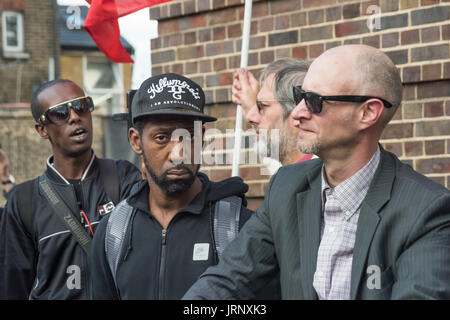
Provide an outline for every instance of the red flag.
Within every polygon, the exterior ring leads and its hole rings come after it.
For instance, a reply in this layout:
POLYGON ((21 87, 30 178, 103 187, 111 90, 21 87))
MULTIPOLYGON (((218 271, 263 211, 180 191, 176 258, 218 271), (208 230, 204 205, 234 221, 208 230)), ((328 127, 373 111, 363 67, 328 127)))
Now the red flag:
POLYGON ((129 14, 144 8, 170 1, 172 0, 85 0, 91 5, 89 9, 87 17, 84 24, 84 28, 95 42, 100 50, 112 61, 125 63, 134 62, 120 42, 120 31, 118 22, 118 18, 129 14))

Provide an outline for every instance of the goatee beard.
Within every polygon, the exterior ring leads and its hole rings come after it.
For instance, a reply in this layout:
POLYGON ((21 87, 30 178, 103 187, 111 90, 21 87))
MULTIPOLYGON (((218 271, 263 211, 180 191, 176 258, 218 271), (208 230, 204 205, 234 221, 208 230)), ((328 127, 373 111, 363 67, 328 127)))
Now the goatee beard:
POLYGON ((169 194, 181 194, 187 191, 191 187, 195 180, 200 167, 199 164, 194 172, 186 166, 181 164, 167 170, 159 177, 158 177, 150 167, 146 157, 144 153, 144 162, 147 172, 156 185, 162 190, 169 194), (174 181, 167 179, 167 171, 174 170, 186 170, 188 173, 188 177, 184 179, 178 179, 174 181))
POLYGON ((320 148, 320 144, 318 141, 314 141, 314 142, 308 145, 301 145, 301 143, 299 139, 296 144, 296 148, 301 152, 307 154, 316 154, 319 152, 320 148))

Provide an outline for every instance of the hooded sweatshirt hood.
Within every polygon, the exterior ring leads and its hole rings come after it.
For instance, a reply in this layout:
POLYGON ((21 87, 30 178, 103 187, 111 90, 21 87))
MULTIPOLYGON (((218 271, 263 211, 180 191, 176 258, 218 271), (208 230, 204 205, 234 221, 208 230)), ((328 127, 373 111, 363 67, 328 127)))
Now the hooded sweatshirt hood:
POLYGON ((204 185, 208 187, 208 194, 205 201, 212 202, 217 201, 224 198, 231 196, 240 196, 243 200, 243 205, 246 206, 247 202, 245 198, 245 194, 249 188, 240 177, 231 177, 218 182, 214 182, 210 180, 206 174, 199 172, 198 176, 204 185))

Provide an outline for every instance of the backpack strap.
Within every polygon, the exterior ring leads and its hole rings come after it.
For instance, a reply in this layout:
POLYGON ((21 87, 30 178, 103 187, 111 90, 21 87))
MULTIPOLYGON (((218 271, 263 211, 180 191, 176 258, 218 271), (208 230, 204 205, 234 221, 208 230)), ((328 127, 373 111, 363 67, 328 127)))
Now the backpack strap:
MULTIPOLYGON (((25 228, 25 230, 33 240, 35 237, 34 221, 35 213, 34 206, 35 206, 37 191, 39 187, 37 178, 32 180, 29 180, 17 185, 14 187, 17 198, 17 203, 19 211, 19 215, 25 228)), ((104 185, 104 189, 107 195, 114 204, 119 203, 119 188, 120 186, 117 166, 115 161, 111 159, 106 159, 98 158, 99 162, 100 174, 101 179, 104 185)))
POLYGON ((123 245, 130 220, 134 209, 129 205, 125 199, 118 204, 110 214, 108 220, 105 237, 105 252, 108 263, 115 283, 116 283, 116 273, 119 261, 122 251, 123 245))
POLYGON ((120 184, 116 161, 112 159, 98 158, 98 162, 100 171, 100 177, 103 183, 105 192, 110 200, 116 205, 120 200, 120 184))
POLYGON ((38 187, 37 183, 38 179, 33 179, 20 184, 15 186, 15 192, 17 199, 17 203, 19 211, 19 215, 22 222, 24 224, 25 230, 34 241, 35 237, 34 222, 35 212, 34 208, 36 195, 37 193, 38 187))
POLYGON ((217 253, 219 258, 225 248, 237 235, 239 231, 239 223, 242 200, 242 198, 237 196, 229 196, 231 197, 224 198, 216 202, 214 214, 214 225, 213 223, 214 239, 217 253))
MULTIPOLYGON (((122 255, 125 238, 129 223, 134 212, 134 208, 129 205, 126 200, 122 200, 110 214, 108 220, 105 237, 105 253, 115 284, 116 282, 116 273, 120 258, 122 255)), ((215 247, 219 257, 225 248, 237 235, 239 231, 239 221, 242 202, 242 198, 237 196, 232 196, 220 200, 216 202, 214 214, 214 227, 213 225, 215 247)), ((138 184, 133 187, 136 188, 138 184)))
POLYGON ((76 240, 80 245, 87 255, 89 255, 90 251, 91 238, 85 228, 81 223, 77 216, 71 210, 54 189, 45 174, 39 177, 39 188, 51 206, 54 212, 64 223, 68 229, 69 229, 76 240))

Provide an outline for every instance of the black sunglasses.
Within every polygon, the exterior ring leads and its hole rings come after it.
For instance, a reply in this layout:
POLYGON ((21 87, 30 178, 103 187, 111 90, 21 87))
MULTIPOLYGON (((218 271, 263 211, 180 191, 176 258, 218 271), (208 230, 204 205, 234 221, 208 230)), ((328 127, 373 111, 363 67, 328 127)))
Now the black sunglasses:
POLYGON ((296 106, 304 99, 307 108, 311 113, 316 114, 320 113, 322 110, 322 101, 332 101, 353 102, 357 102, 361 103, 366 101, 370 99, 377 99, 381 100, 386 108, 392 107, 391 103, 383 99, 378 97, 368 96, 348 95, 330 96, 322 96, 316 93, 312 92, 307 92, 303 90, 301 86, 293 86, 293 96, 296 106))
POLYGON ((69 120, 70 116, 70 109, 73 109, 77 114, 81 116, 93 111, 94 110, 94 106, 92 98, 88 96, 83 96, 85 97, 80 97, 60 103, 56 105, 52 106, 48 109, 40 116, 39 120, 41 124, 52 123, 60 125, 65 123, 69 120))

